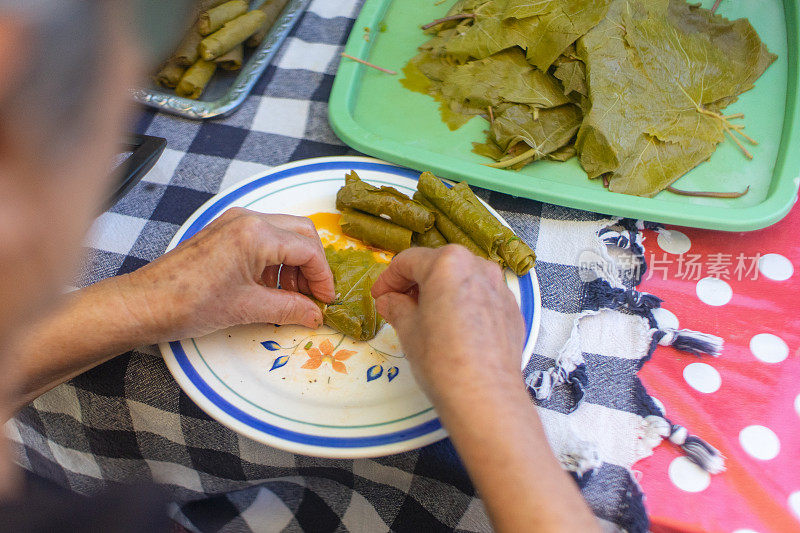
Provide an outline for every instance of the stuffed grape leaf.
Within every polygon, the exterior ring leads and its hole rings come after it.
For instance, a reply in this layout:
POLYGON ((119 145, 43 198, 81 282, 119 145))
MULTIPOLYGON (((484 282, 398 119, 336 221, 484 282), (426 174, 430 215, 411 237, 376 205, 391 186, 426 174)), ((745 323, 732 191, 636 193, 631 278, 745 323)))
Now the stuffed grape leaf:
POLYGON ((410 247, 413 234, 412 230, 396 224, 384 218, 345 207, 341 209, 340 225, 344 234, 360 240, 373 247, 398 253, 410 247))
POLYGON ((386 186, 377 187, 361 180, 355 171, 350 171, 345 177, 345 186, 338 191, 336 198, 336 206, 338 210, 355 209, 379 217, 386 217, 393 223, 418 233, 422 233, 430 229, 434 223, 434 215, 423 206, 392 187, 386 186))
MULTIPOLYGON (((447 242, 461 245, 465 247, 475 254, 486 259, 490 259, 489 255, 463 230, 446 215, 436 207, 423 195, 418 191, 414 193, 414 198, 434 212, 436 220, 436 228, 442 236, 447 242)), ((503 262, 498 255, 492 255, 491 260, 499 263, 503 262)))
POLYGON ((322 310, 324 323, 337 331, 357 340, 368 340, 374 338, 385 322, 376 311, 375 302, 371 295, 371 287, 387 265, 376 261, 373 253, 369 251, 352 249, 337 250, 329 246, 325 250, 326 258, 333 274, 336 294, 335 302, 328 304, 317 302, 322 310))

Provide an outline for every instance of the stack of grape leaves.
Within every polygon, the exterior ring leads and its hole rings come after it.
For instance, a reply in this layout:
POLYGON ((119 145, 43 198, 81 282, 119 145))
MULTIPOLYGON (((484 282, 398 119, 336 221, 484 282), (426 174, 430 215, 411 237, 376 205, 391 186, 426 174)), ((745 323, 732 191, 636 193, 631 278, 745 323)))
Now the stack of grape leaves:
POLYGON ((517 169, 540 159, 565 161, 576 155, 589 178, 601 178, 611 191, 647 197, 654 196, 697 165, 708 159, 728 134, 750 158, 745 142, 755 143, 736 120, 744 115, 723 115, 722 110, 750 88, 775 59, 746 19, 732 21, 682 0, 459 0, 445 17, 427 30, 433 36, 405 68, 405 87, 431 95, 441 102, 442 119, 454 130, 477 114, 491 122, 485 143, 474 143, 474 152, 494 159, 493 167, 517 169))

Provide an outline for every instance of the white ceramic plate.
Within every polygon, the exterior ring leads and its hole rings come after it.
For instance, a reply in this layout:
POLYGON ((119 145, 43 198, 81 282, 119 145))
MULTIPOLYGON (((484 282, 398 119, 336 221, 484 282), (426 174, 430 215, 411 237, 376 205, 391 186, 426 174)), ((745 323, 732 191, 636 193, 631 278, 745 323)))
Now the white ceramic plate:
MULTIPOLYGON (((180 386, 200 408, 224 425, 256 441, 296 453, 333 458, 371 457, 403 452, 438 441, 446 435, 429 401, 416 385, 392 327, 386 326, 372 342, 353 342, 325 327, 315 331, 303 327, 260 324, 230 328, 199 338, 167 343, 160 345, 166 364, 180 386)), ((374 159, 355 157, 334 157, 303 160, 280 166, 243 181, 213 197, 189 218, 170 243, 168 250, 192 236, 229 207, 239 206, 261 212, 306 215, 321 212, 335 212, 335 196, 348 170, 356 170, 362 179, 377 185, 389 185, 410 194, 416 189, 417 172, 374 159)), ((507 270, 506 281, 519 302, 526 323, 526 340, 522 363, 523 369, 531 356, 540 322, 540 292, 535 274, 518 278, 507 270)))

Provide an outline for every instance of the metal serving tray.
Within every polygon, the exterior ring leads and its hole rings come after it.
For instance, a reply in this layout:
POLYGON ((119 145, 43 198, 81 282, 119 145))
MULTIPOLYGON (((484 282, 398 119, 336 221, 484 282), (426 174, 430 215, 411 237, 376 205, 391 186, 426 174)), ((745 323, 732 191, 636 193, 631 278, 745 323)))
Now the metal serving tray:
MULTIPOLYGON (((266 37, 260 46, 254 50, 245 49, 245 57, 241 70, 233 72, 218 69, 199 100, 193 100, 175 95, 174 90, 161 88, 154 83, 146 88, 133 89, 133 96, 136 101, 163 111, 183 116, 192 119, 205 119, 222 116, 231 113, 243 102, 276 53, 296 22, 305 10, 311 0, 290 0, 266 37)), ((254 8, 261 0, 251 2, 254 8)))

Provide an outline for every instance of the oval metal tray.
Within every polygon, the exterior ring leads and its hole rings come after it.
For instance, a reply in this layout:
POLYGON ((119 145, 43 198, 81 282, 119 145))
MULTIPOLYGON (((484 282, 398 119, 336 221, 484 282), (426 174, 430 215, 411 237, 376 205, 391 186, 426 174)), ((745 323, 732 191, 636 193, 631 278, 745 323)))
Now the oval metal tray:
MULTIPOLYGON (((223 116, 232 112, 244 101, 307 6, 311 0, 290 0, 266 37, 260 46, 254 50, 246 50, 245 61, 241 70, 234 72, 218 71, 206 88, 199 100, 193 100, 177 96, 174 91, 159 87, 154 84, 146 88, 133 89, 133 96, 136 101, 157 109, 192 119, 205 119, 223 116)), ((260 4, 259 1, 252 4, 260 4)))

